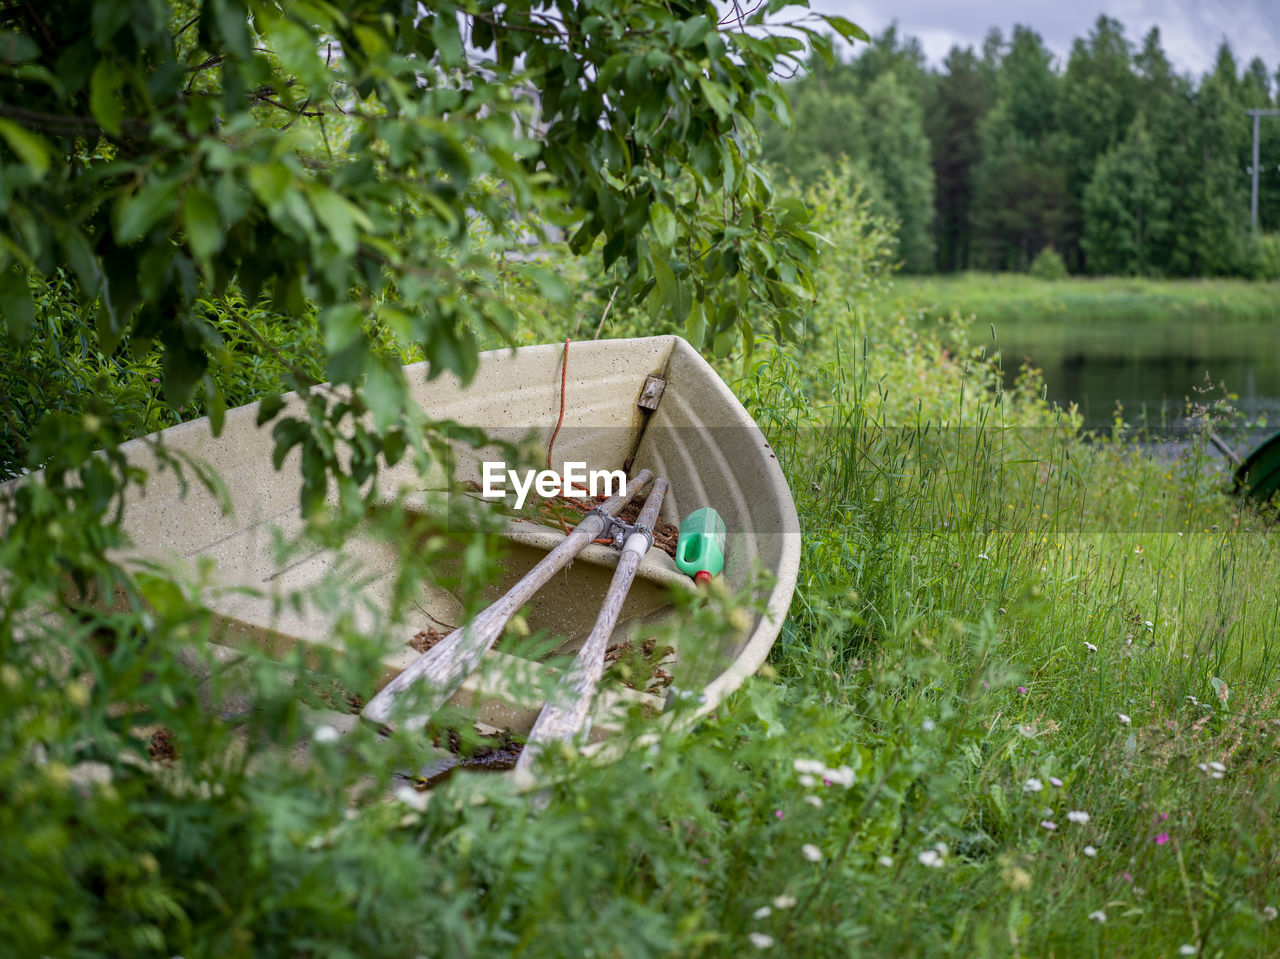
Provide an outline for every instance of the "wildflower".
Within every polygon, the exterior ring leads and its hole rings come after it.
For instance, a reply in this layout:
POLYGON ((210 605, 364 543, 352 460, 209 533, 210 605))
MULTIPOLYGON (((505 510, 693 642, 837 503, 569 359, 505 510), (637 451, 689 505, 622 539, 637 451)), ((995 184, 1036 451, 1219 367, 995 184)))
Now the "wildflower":
POLYGON ((1117 716, 1122 725, 1129 726, 1131 723, 1131 718, 1127 714, 1121 713, 1117 713, 1117 716))
POLYGON ((1194 945, 1188 944, 1184 944, 1179 947, 1179 955, 1190 956, 1197 954, 1197 949, 1194 945))
POLYGON ((990 561, 990 557, 985 553, 979 553, 977 558, 990 561))
POLYGON ((1028 794, 1042 791, 1043 785, 1039 779, 1033 777, 1026 780, 1023 786, 1023 792, 1028 794))
POLYGON ((1020 685, 1016 687, 1016 693, 1020 695, 1027 695, 1029 691, 1027 687, 1020 685))
POLYGON ((759 949, 768 949, 774 945, 774 941, 772 937, 766 934, 757 932, 751 932, 748 937, 751 943, 759 949))
POLYGON ((773 906, 778 909, 786 909, 795 906, 797 899, 793 896, 784 894, 774 897, 772 901, 773 906))
POLYGON ((822 858, 822 852, 816 845, 810 844, 804 844, 802 847, 802 853, 805 859, 811 862, 819 862, 822 858))
POLYGON ((1057 777, 1049 776, 1049 781, 1051 785, 1057 788, 1061 788, 1063 785, 1063 781, 1057 777))
POLYGON ((424 811, 429 803, 431 794, 425 791, 421 792, 408 785, 401 785, 395 792, 395 797, 406 805, 418 811, 424 811))
POLYGON ((1217 761, 1212 761, 1208 763, 1209 769, 1219 773, 1225 773, 1226 769, 1225 765, 1217 761))
POLYGON ((1083 854, 1089 858, 1094 858, 1097 854, 1097 849, 1091 845, 1086 845, 1083 850, 1083 854))
POLYGON ((1132 877, 1130 873, 1126 871, 1123 875, 1123 880, 1129 883, 1132 883, 1132 877))
POLYGON ((1134 547, 1134 554, 1143 554, 1143 548, 1140 544, 1134 547))
POLYGON ((808 774, 816 776, 824 773, 826 768, 824 763, 813 759, 800 758, 793 761, 793 769, 798 773, 808 774))
POLYGON ((1160 812, 1157 817, 1158 821, 1164 822, 1168 819, 1168 812, 1160 812))
POLYGON ((1057 830, 1057 825, 1054 821, 1046 819, 1041 821, 1040 826, 1050 832, 1057 830))
MULTIPOLYGON (((889 855, 883 855, 879 857, 877 861, 880 866, 886 868, 890 868, 894 865, 893 860, 889 855)), ((1272 908, 1271 906, 1266 908, 1272 908)))
POLYGON ((804 797, 804 801, 815 808, 822 808, 823 802, 821 798, 815 795, 808 795, 804 797))
POLYGON ((934 849, 926 849, 918 854, 918 859, 921 864, 928 867, 939 868, 943 865, 943 857, 934 849))
POLYGON ((1018 724, 1017 730, 1024 738, 1032 739, 1037 736, 1037 731, 1034 724, 1018 724))
POLYGON ((1085 640, 1084 644, 1087 649, 1091 652, 1098 652, 1098 647, 1090 642, 1086 641, 1085 640))
POLYGON ((775 817, 779 820, 783 819, 784 815, 781 809, 775 809, 775 817))
POLYGON ((1170 837, 1169 832, 1161 832, 1155 836, 1153 841, 1158 845, 1164 845, 1169 841, 1170 837))
POLYGON ((763 906, 754 911, 753 918, 760 920, 768 917, 773 912, 770 906, 763 906))
POLYGON ((325 724, 317 727, 313 732, 312 737, 312 741, 318 743, 328 743, 336 741, 341 734, 331 725, 325 724))
POLYGON ((1267 905, 1261 910, 1266 921, 1275 921, 1280 913, 1274 905, 1267 905))
POLYGON ((806 788, 810 788, 814 786, 817 781, 813 776, 806 774, 801 774, 798 778, 800 785, 806 788))
POLYGON ((826 772, 825 782, 829 785, 833 783, 848 788, 853 785, 855 778, 855 773, 849 766, 842 766, 834 769, 828 769, 826 772))
POLYGON ((927 733, 934 731, 936 727, 935 723, 931 718, 926 718, 921 725, 922 730, 927 733))
POLYGON ((1101 910, 1096 910, 1088 915, 1088 919, 1101 923, 1105 923, 1107 918, 1105 913, 1101 910))
POLYGON ((1153 631, 1154 627, 1153 621, 1147 620, 1143 623, 1147 631, 1153 631))
POLYGON ((1067 817, 1068 821, 1079 824, 1087 824, 1091 818, 1088 812, 1080 810, 1075 810, 1067 812, 1067 817))

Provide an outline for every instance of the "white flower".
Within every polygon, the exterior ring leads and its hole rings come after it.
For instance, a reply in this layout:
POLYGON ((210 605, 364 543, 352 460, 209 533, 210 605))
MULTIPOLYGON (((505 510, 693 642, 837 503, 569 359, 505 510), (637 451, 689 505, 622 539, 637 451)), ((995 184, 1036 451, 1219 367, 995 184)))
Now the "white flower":
POLYGON ((1263 908, 1262 912, 1266 922, 1274 921, 1280 913, 1274 905, 1268 905, 1263 908))
POLYGON ((1091 845, 1086 845, 1083 850, 1083 854, 1089 858, 1094 858, 1097 854, 1097 849, 1091 845))
POLYGON ((1051 832, 1057 830, 1057 825, 1054 821, 1046 819, 1040 822, 1041 827, 1051 832))
POLYGON ((759 949, 768 949, 774 945, 774 941, 772 937, 766 934, 757 932, 751 932, 748 937, 751 943, 759 949))
POLYGON ((1033 777, 1026 780, 1023 786, 1023 792, 1028 794, 1042 791, 1043 785, 1039 779, 1033 777))
POLYGON ((815 808, 821 808, 823 805, 823 801, 818 795, 806 795, 803 800, 815 808))
POLYGON ((795 906, 797 899, 793 896, 784 894, 773 898, 772 901, 773 906, 778 909, 787 909, 795 906))
POLYGON ((918 859, 921 864, 928 867, 939 868, 943 865, 943 857, 934 849, 926 849, 918 854, 918 859))
POLYGON ((1179 955, 1190 956, 1197 954, 1197 950, 1195 946, 1190 944, 1184 944, 1179 947, 1179 955))
POLYGON ((326 724, 316 727, 312 734, 312 741, 318 743, 328 743, 333 742, 339 739, 340 735, 337 729, 330 725, 326 724))
POLYGON ((1086 641, 1085 640, 1084 644, 1087 649, 1091 652, 1097 652, 1098 647, 1090 642, 1086 641))
POLYGON ((989 562, 990 557, 984 553, 979 553, 978 556, 979 559, 988 560, 989 562))
POLYGON ((800 785, 806 788, 810 788, 815 786, 817 781, 814 776, 807 774, 801 774, 798 778, 800 785))
POLYGON ((1081 824, 1087 824, 1091 818, 1089 812, 1078 810, 1074 810, 1067 813, 1067 819, 1071 822, 1081 824))
POLYGON ((1131 723, 1131 718, 1127 714, 1121 713, 1117 713, 1117 716, 1122 725, 1129 726, 1131 723))
POLYGON ((877 861, 880 866, 886 868, 891 868, 894 863, 892 858, 887 855, 881 855, 877 861))
POLYGON ((1217 761, 1212 761, 1208 763, 1209 768, 1217 772, 1225 772, 1226 769, 1225 765, 1217 761))
POLYGON ((768 917, 773 912, 770 906, 763 906, 754 911, 753 918, 760 920, 768 917))
POLYGON ((926 718, 921 725, 922 730, 927 733, 934 731, 936 724, 932 719, 926 718))
POLYGON ((423 811, 427 808, 430 798, 430 793, 423 791, 419 791, 408 785, 403 785, 395 790, 395 798, 416 810, 423 811))
MULTIPOLYGON (((1149 631, 1153 630, 1154 625, 1153 621, 1147 620, 1144 623, 1144 627, 1149 631)), ((1178 534, 1181 535, 1181 533, 1178 534)))
POLYGON ((805 859, 811 862, 819 862, 822 858, 822 852, 816 845, 810 844, 804 844, 802 847, 802 853, 805 859))
POLYGON ((1048 778, 1051 785, 1057 788, 1061 788, 1063 785, 1063 781, 1056 777, 1052 776, 1048 778))
POLYGON ((826 769, 825 764, 820 761, 812 759, 799 758, 793 761, 793 769, 798 773, 807 774, 817 776, 822 775, 826 769))
POLYGON ((1037 737, 1037 731, 1034 724, 1018 724, 1017 729, 1018 733, 1024 737, 1030 739, 1037 737))
POLYGON ((845 764, 840 767, 826 770, 824 776, 832 785, 839 785, 847 788, 853 785, 855 778, 855 774, 853 770, 845 764))
POLYGON ((1105 912, 1098 910, 1088 914, 1088 919, 1101 923, 1105 923, 1107 919, 1105 912))

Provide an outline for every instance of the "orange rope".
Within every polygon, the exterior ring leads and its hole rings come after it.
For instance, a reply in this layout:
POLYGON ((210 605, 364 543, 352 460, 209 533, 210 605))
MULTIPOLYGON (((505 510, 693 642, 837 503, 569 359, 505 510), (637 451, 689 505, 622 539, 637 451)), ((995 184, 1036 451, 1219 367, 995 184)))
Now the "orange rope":
MULTIPOLYGON (((556 439, 562 426, 565 414, 567 381, 567 371, 570 340, 567 336, 564 345, 562 364, 562 374, 560 394, 560 405, 558 421, 548 445, 547 458, 548 469, 553 469, 552 462, 552 453, 556 439)), ((560 521, 565 535, 569 535, 570 529, 561 514, 560 521)), ((604 544, 611 544, 613 540, 605 538, 597 538, 594 542, 604 544)), ((585 490, 582 495, 586 495, 585 490)))
POLYGON ((571 340, 566 336, 563 354, 559 418, 548 446, 547 457, 547 463, 548 469, 553 469, 552 462, 552 452, 554 444, 563 423, 565 412, 567 373, 569 347, 571 340))

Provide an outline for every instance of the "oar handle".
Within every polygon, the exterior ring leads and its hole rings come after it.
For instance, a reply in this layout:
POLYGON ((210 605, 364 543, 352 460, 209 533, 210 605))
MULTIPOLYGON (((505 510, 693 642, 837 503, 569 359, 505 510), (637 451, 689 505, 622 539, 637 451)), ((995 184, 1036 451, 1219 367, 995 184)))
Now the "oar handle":
POLYGON ((609 586, 598 618, 577 656, 536 719, 516 766, 516 777, 527 779, 534 759, 548 742, 571 740, 588 729, 590 704, 603 673, 605 652, 640 563, 652 544, 652 534, 668 485, 666 479, 657 479, 635 524, 635 530, 628 535, 617 568, 609 586))
POLYGON ((588 544, 603 532, 605 521, 600 512, 613 516, 652 479, 652 473, 645 469, 629 482, 624 493, 613 496, 579 523, 565 539, 532 568, 505 594, 466 625, 457 629, 419 657, 368 701, 360 713, 364 718, 377 723, 387 723, 400 696, 412 686, 424 680, 428 687, 413 714, 405 719, 404 727, 411 730, 421 728, 429 719, 458 689, 501 635, 510 618, 557 572, 564 567, 588 544))

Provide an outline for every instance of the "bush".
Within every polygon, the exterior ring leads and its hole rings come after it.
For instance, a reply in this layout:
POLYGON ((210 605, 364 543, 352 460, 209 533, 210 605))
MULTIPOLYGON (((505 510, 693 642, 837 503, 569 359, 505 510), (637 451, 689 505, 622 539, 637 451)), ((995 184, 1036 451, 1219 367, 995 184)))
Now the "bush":
POLYGON ((1055 280, 1067 278, 1068 272, 1064 260, 1052 245, 1048 245, 1039 252, 1030 265, 1029 272, 1034 277, 1045 280, 1055 280))
POLYGON ((1252 253, 1252 275, 1254 279, 1263 280, 1280 280, 1280 234, 1275 233, 1259 234, 1253 242, 1252 253))

